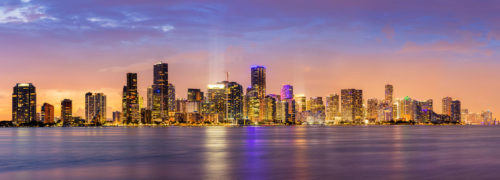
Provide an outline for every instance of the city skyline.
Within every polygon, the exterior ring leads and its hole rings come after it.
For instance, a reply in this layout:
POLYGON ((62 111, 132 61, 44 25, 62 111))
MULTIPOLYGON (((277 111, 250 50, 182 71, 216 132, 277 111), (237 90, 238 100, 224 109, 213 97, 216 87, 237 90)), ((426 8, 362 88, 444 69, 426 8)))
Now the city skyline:
MULTIPOLYGON (((258 85, 257 81, 258 82, 264 81, 264 87, 261 93, 255 91, 257 98, 262 93, 269 95, 277 94, 282 96, 285 91, 291 90, 292 97, 298 97, 302 96, 309 100, 311 98, 320 97, 326 100, 332 95, 343 94, 342 90, 359 90, 357 89, 347 88, 343 88, 338 91, 333 92, 328 95, 324 96, 308 96, 305 94, 297 93, 299 94, 293 92, 294 86, 289 84, 284 84, 281 89, 277 92, 271 92, 266 94, 266 82, 267 67, 260 65, 253 65, 250 67, 249 76, 250 82, 255 81, 258 85), (255 76, 263 74, 262 80, 255 76), (255 70, 258 69, 263 69, 263 73, 261 70, 255 70), (259 81, 253 80, 255 79, 259 79, 259 81), (254 74, 255 71, 258 74, 254 74)), ((155 108, 154 103, 155 99, 154 94, 151 98, 148 90, 156 90, 153 88, 158 81, 153 79, 152 85, 146 88, 147 92, 146 95, 139 93, 144 90, 138 87, 139 82, 137 73, 126 73, 126 84, 123 90, 120 104, 123 105, 123 99, 125 95, 126 87, 130 82, 132 86, 134 86, 138 94, 133 95, 137 98, 137 105, 141 104, 141 107, 153 109, 155 108), (151 100, 153 102, 148 102, 151 100)), ((376 100, 382 102, 388 102, 390 105, 395 99, 402 100, 415 96, 407 96, 399 98, 394 96, 394 84, 384 84, 384 88, 383 97, 379 98, 371 97, 363 97, 364 91, 363 89, 358 89, 361 90, 361 105, 364 107, 357 107, 359 108, 369 108, 370 104, 370 100, 376 100)), ((447 96, 440 99, 434 101, 434 112, 451 116, 451 109, 452 103, 459 99, 459 98, 447 96), (441 102, 438 107, 436 102, 441 102)), ((213 87, 218 88, 217 84, 226 83, 238 83, 238 81, 230 82, 232 81, 224 81, 220 81, 212 84, 208 84, 203 88, 187 88, 185 93, 186 97, 180 97, 176 94, 180 92, 176 89, 175 96, 175 100, 181 99, 182 100, 188 100, 189 102, 190 97, 189 92, 193 90, 201 90, 202 95, 207 92, 213 87)), ((106 99, 106 93, 99 92, 94 94, 99 95, 104 97, 104 108, 100 108, 107 114, 101 115, 107 120, 112 119, 114 112, 119 111, 124 111, 123 107, 113 107, 107 106, 106 99), (111 117, 106 119, 106 116, 111 117)), ((82 115, 74 111, 81 111, 81 109, 72 109, 73 112, 71 114, 75 117, 85 118, 86 121, 89 122, 87 112, 88 114, 87 105, 88 101, 87 99, 89 95, 93 95, 91 92, 86 92, 84 96, 85 96, 85 101, 83 105, 85 109, 85 113, 82 115)), ((168 83, 168 74, 169 70, 168 67, 168 63, 160 62, 153 65, 153 72, 156 72, 155 68, 165 64, 166 68, 161 71, 161 73, 166 72, 165 82, 168 83)), ((36 109, 37 114, 42 112, 42 107, 49 101, 38 102, 41 100, 37 99, 34 101, 37 105, 36 109), (43 105, 38 104, 43 103, 43 105)), ((485 111, 490 111, 490 109, 486 109, 481 111, 473 111, 466 106, 461 109, 459 104, 458 106, 461 110, 465 109, 469 112, 481 113, 485 111)), ((25 87, 35 85, 32 83, 17 83, 16 86, 25 87)), ((55 117, 61 116, 63 111, 54 106, 56 110, 55 117), (60 114, 56 114, 59 110, 60 114)), ((140 118, 140 110, 138 105, 137 110, 137 123, 140 118)), ((70 98, 63 98, 63 103, 68 100, 72 102, 73 100, 70 98)), ((242 94, 243 96, 249 92, 247 88, 247 90, 242 90, 242 94)), ((249 88, 253 87, 251 82, 248 87, 249 88)), ((322 105, 327 105, 327 103, 323 101, 322 105)), ((225 72, 227 73, 227 78, 229 78, 229 72, 225 72)), ((369 114, 369 110, 365 109, 365 111, 369 114)), ((427 100, 423 99, 413 98, 419 100, 427 100)), ((255 87, 258 91, 261 88, 255 87)), ((283 100, 286 100, 287 98, 282 97, 283 100)), ((75 107, 74 103, 70 106, 75 107)), ((155 73, 153 73, 153 77, 155 77, 155 73)), ((338 106, 342 106, 342 104, 338 104, 338 106)), ((342 95, 338 96, 342 98, 342 95)), ((166 98, 165 101, 169 101, 166 98)), ((428 99, 432 101, 434 99, 428 99)), ((12 112, 10 116, 13 116, 12 112)), ((62 105, 59 107, 62 108, 62 105)), ((160 92, 159 90, 156 92, 160 92)), ((75 106, 77 107, 80 105, 75 106)))
MULTIPOLYGON (((176 97, 175 85, 169 83, 168 77, 169 71, 167 63, 162 62, 154 64, 154 80, 151 86, 147 88, 147 97, 138 93, 138 73, 126 73, 126 82, 122 92, 122 110, 110 112, 113 118, 107 118, 107 96, 103 93, 86 92, 85 97, 85 118, 73 113, 73 104, 71 99, 64 99, 61 103, 61 122, 68 125, 81 120, 86 124, 102 125, 107 124, 107 120, 117 120, 116 113, 120 113, 119 121, 112 121, 113 124, 149 124, 170 122, 185 123, 201 123, 205 122, 234 124, 251 122, 256 124, 279 123, 291 124, 300 123, 338 124, 349 123, 359 124, 366 123, 411 122, 420 123, 463 123, 498 124, 490 111, 472 112, 466 107, 462 108, 462 103, 459 99, 447 96, 442 98, 441 113, 434 108, 435 104, 433 99, 422 100, 409 97, 399 98, 394 98, 394 86, 390 84, 384 84, 384 95, 383 99, 371 98, 363 98, 363 89, 341 89, 340 102, 337 93, 333 93, 328 96, 308 97, 303 94, 294 94, 292 85, 285 84, 278 94, 266 93, 267 85, 267 67, 259 65, 251 65, 250 72, 251 85, 244 91, 242 86, 237 82, 229 81, 229 72, 226 80, 207 85, 206 96, 203 96, 204 92, 199 89, 187 88, 187 98, 176 97)), ((31 83, 17 83, 13 89, 12 100, 12 122, 23 123, 38 121, 43 122, 54 122, 54 107, 46 102, 40 107, 41 112, 36 111, 37 97, 36 87, 31 83)))
MULTIPOLYGON (((247 88, 250 84, 248 68, 256 63, 268 67, 266 92, 279 94, 283 84, 293 85, 295 94, 304 94, 310 97, 325 97, 346 88, 362 89, 365 101, 370 98, 383 99, 385 83, 394 85, 394 98, 409 97, 420 100, 433 99, 436 107, 441 107, 441 99, 448 96, 460 99, 463 107, 475 112, 489 109, 493 112, 499 112, 500 86, 493 82, 500 77, 496 69, 499 65, 498 43, 497 2, 466 1, 459 3, 433 3, 434 8, 426 9, 432 1, 408 1, 401 4, 382 0, 375 4, 344 1, 317 1, 305 4, 297 1, 287 3, 267 2, 237 2, 213 3, 172 1, 168 3, 148 1, 144 8, 138 7, 132 2, 112 2, 108 4, 95 2, 90 5, 60 1, 26 1, 8 0, 0 3, 0 35, 4 38, 0 44, 0 61, 4 63, 0 70, 0 114, 0 119, 7 120, 11 118, 11 89, 17 82, 31 82, 38 88, 37 112, 41 112, 40 107, 46 102, 55 106, 55 114, 59 117, 61 101, 67 98, 73 100, 74 115, 84 116, 85 92, 102 92, 108 96, 108 118, 112 117, 110 113, 121 109, 121 92, 124 84, 123 75, 128 72, 138 72, 139 92, 145 99, 147 90, 153 80, 153 64, 162 60, 170 65, 170 82, 176 86, 178 98, 186 98, 187 88, 199 88, 206 92, 206 85, 225 80, 226 72, 230 72, 230 81, 235 81, 247 88), (261 14, 246 10, 246 7, 260 8, 261 14), (172 15, 177 18, 165 17, 161 15, 172 15), (114 7, 119 4, 118 13, 114 7)), ((434 108, 439 113, 442 108, 434 108)))

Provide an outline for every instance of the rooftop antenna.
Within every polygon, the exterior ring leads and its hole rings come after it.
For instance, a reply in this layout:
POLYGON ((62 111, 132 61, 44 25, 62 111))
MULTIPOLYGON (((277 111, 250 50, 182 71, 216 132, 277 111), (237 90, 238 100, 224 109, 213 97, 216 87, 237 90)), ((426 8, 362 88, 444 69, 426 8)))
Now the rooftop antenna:
POLYGON ((229 82, 229 72, 226 72, 226 81, 229 82))

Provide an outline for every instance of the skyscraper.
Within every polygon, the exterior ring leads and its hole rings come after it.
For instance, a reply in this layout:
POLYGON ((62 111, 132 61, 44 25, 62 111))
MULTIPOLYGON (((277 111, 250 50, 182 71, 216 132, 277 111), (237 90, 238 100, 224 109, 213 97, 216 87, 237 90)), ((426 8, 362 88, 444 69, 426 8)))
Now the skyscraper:
POLYGON ((362 90, 352 89, 342 89, 341 92, 341 103, 342 119, 344 122, 355 123, 362 123, 363 115, 363 103, 362 90))
POLYGON ((147 108, 151 110, 153 106, 153 89, 152 87, 148 87, 147 90, 147 108))
POLYGON ((375 122, 377 120, 378 116, 378 105, 379 107, 378 100, 376 99, 368 99, 367 102, 367 117, 365 118, 371 122, 375 122))
POLYGON ((387 84, 385 86, 385 102, 390 105, 393 103, 393 85, 387 84))
POLYGON ((137 74, 135 73, 128 73, 127 76, 127 84, 124 88, 124 94, 123 98, 124 102, 123 103, 124 107, 123 116, 124 117, 123 122, 127 124, 134 123, 139 123, 140 119, 139 99, 138 95, 137 80, 137 74))
POLYGON ((282 87, 281 94, 281 99, 293 99, 294 95, 293 90, 293 86, 289 85, 285 85, 282 87))
POLYGON ((337 94, 332 94, 326 98, 326 120, 334 120, 336 116, 338 116, 340 112, 339 103, 339 95, 337 94))
POLYGON ((85 116, 87 123, 102 124, 104 124, 107 118, 106 117, 107 114, 106 109, 107 104, 106 100, 106 96, 102 93, 96 93, 94 94, 90 92, 88 92, 85 97, 85 103, 86 101, 85 108, 85 112, 86 112, 85 116))
POLYGON ((47 124, 54 123, 54 106, 50 104, 46 103, 45 102, 41 108, 41 121, 47 124))
POLYGON ((64 125, 65 124, 71 124, 73 122, 72 109, 72 101, 68 99, 64 99, 61 103, 61 119, 64 125))
POLYGON ((210 103, 210 112, 215 113, 218 115, 219 119, 225 117, 226 109, 226 94, 225 85, 220 83, 217 83, 219 84, 208 85, 208 100, 210 103))
POLYGON ((453 100, 451 97, 446 97, 442 99, 442 114, 443 114, 447 115, 451 117, 451 104, 453 100))
POLYGON ((262 66, 252 66, 251 69, 251 85, 252 89, 256 90, 257 94, 257 96, 259 99, 263 99, 266 95, 266 67, 262 66))
POLYGON ((176 101, 176 95, 175 86, 173 84, 169 83, 168 88, 168 112, 171 113, 175 113, 176 101))
POLYGON ((239 84, 235 82, 231 82, 227 83, 226 91, 227 95, 227 116, 226 116, 228 121, 234 123, 232 124, 236 124, 239 119, 240 121, 243 117, 243 87, 239 84))
POLYGON ((203 93, 200 89, 190 89, 192 88, 188 89, 187 100, 190 101, 197 101, 201 102, 203 99, 204 94, 203 93))
POLYGON ((27 84, 19 83, 13 88, 12 101, 12 121, 19 124, 24 123, 28 123, 36 120, 36 88, 31 83, 27 84))
POLYGON ((458 100, 453 100, 452 102, 451 100, 451 105, 450 109, 451 113, 451 122, 454 123, 460 123, 461 121, 461 102, 458 100))
POLYGON ((169 100, 168 91, 169 93, 168 71, 168 64, 166 63, 159 63, 154 65, 154 80, 152 88, 153 90, 153 97, 152 115, 154 120, 160 120, 164 121, 168 119, 168 112, 169 105, 168 107, 169 100))

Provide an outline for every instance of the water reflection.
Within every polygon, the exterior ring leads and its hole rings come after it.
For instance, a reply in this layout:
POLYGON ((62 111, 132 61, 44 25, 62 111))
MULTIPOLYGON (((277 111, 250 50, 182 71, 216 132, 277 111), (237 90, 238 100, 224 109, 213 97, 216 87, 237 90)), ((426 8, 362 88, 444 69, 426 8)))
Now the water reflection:
POLYGON ((205 177, 203 178, 210 179, 218 179, 222 177, 227 176, 228 170, 229 165, 227 159, 228 157, 226 135, 227 128, 223 127, 211 127, 209 128, 205 128, 204 140, 204 148, 205 148, 203 157, 205 157, 204 163, 205 177))
POLYGON ((404 141, 402 133, 403 128, 399 126, 398 126, 391 129, 392 131, 392 156, 390 157, 392 162, 391 168, 393 173, 392 174, 392 179, 405 179, 405 172, 407 172, 406 165, 406 159, 407 151, 405 151, 404 146, 404 141))
POLYGON ((293 132, 293 136, 291 138, 293 141, 292 145, 290 148, 292 151, 293 162, 293 166, 294 168, 292 170, 293 176, 298 178, 299 179, 305 179, 310 176, 309 175, 310 169, 309 169, 308 148, 307 129, 305 128, 294 128, 290 130, 293 132))

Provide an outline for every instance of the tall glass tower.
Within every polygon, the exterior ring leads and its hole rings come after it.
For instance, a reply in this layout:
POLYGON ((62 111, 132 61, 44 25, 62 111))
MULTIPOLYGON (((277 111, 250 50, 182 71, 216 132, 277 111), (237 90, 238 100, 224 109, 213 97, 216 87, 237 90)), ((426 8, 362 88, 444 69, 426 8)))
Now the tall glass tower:
POLYGON ((257 96, 260 100, 261 99, 265 98, 266 94, 266 67, 262 66, 252 66, 251 69, 251 87, 257 92, 257 96))
POLYGON ((26 84, 22 83, 18 83, 13 89, 12 100, 12 121, 19 124, 22 123, 26 123, 36 121, 36 88, 30 83, 26 84))
POLYGON ((168 73, 168 64, 166 63, 159 63, 154 65, 154 79, 152 89, 153 94, 152 97, 153 98, 152 103, 152 118, 155 120, 164 120, 168 119, 169 95, 168 97, 169 92, 168 73))

